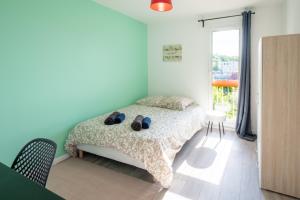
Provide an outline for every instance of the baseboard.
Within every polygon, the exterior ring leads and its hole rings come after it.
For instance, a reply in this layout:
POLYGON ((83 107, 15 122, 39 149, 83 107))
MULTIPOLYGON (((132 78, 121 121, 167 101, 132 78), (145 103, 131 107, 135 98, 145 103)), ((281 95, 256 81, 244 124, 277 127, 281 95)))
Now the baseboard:
POLYGON ((55 158, 52 165, 55 165, 69 158, 71 156, 69 154, 65 154, 61 156, 55 158))

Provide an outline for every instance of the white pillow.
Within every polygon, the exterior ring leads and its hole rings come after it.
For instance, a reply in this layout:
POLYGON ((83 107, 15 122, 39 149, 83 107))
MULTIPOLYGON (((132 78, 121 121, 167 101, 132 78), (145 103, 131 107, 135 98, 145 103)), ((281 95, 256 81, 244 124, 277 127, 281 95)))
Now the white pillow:
POLYGON ((161 104, 162 104, 164 108, 166 108, 174 110, 178 110, 182 111, 186 109, 189 106, 194 103, 194 100, 191 99, 186 97, 176 96, 171 96, 164 99, 162 100, 161 104))
POLYGON ((186 97, 174 96, 164 97, 166 96, 151 96, 139 100, 136 102, 137 104, 142 105, 154 107, 158 107, 165 108, 173 110, 180 110, 180 111, 184 110, 189 106, 194 103, 194 100, 191 99, 186 97))

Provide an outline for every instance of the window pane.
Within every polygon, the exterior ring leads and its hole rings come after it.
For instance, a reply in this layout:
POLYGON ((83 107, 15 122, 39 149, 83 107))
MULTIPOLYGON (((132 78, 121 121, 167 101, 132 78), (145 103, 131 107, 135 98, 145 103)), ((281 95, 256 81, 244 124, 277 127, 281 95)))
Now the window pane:
POLYGON ((212 68, 212 83, 213 109, 222 111, 226 112, 229 120, 235 120, 237 111, 238 89, 238 81, 239 59, 239 30, 229 30, 225 31, 221 31, 213 32, 213 45, 212 68))

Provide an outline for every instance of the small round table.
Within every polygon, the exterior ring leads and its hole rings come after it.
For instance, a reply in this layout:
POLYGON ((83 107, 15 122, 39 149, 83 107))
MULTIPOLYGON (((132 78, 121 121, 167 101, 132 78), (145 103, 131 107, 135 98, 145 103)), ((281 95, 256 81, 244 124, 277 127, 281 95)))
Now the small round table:
POLYGON ((226 116, 225 112, 217 111, 210 111, 206 113, 206 118, 208 122, 208 124, 206 136, 208 135, 209 128, 210 128, 212 133, 212 129, 213 123, 218 123, 219 127, 220 139, 222 136, 221 126, 222 124, 223 136, 225 133, 224 128, 224 124, 222 123, 226 120, 226 116))

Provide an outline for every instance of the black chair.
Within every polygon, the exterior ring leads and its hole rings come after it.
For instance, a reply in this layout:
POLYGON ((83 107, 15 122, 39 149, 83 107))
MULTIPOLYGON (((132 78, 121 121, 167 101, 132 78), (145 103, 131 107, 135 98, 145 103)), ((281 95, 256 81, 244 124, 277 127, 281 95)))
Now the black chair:
POLYGON ((57 146, 56 143, 48 139, 38 138, 31 141, 24 146, 19 153, 12 164, 11 169, 12 169, 28 178, 33 181, 44 187, 45 188, 48 177, 55 155, 57 146))

